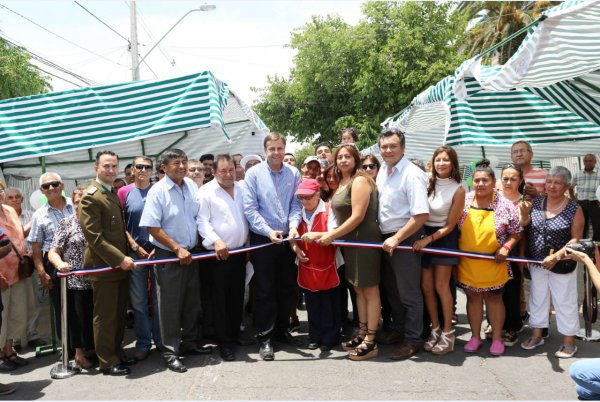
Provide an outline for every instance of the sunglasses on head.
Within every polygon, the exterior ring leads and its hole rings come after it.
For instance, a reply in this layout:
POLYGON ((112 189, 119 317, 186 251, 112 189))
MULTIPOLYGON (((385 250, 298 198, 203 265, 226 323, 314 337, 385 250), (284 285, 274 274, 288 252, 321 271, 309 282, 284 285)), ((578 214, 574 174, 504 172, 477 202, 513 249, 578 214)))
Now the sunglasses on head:
POLYGON ((143 170, 147 170, 152 171, 152 165, 142 164, 136 164, 135 167, 136 169, 141 171, 143 170))
POLYGON ((48 190, 50 187, 51 185, 54 189, 55 188, 59 187, 62 183, 61 181, 54 181, 46 183, 40 185, 40 187, 44 190, 48 190))
POLYGON ((370 169, 374 170, 377 166, 377 165, 373 163, 371 164, 364 164, 362 165, 362 169, 366 170, 370 169))
POLYGON ((192 167, 187 170, 190 172, 194 172, 198 171, 200 172, 204 171, 204 167, 192 167))

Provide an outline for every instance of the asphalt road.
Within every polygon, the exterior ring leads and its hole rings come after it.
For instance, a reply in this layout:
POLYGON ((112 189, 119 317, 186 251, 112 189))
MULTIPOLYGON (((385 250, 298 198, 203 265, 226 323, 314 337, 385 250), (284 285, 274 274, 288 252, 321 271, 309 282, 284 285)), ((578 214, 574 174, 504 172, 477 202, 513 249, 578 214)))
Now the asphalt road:
MULTIPOLYGON (((341 349, 325 353, 275 344, 275 360, 270 362, 260 361, 257 345, 238 347, 238 361, 223 362, 216 351, 210 356, 186 357, 185 362, 189 369, 187 373, 179 374, 166 370, 158 353, 153 351, 148 359, 132 367, 132 374, 125 377, 111 377, 100 374, 94 369, 63 380, 52 380, 48 372, 58 361, 58 354, 37 358, 31 349, 24 349, 23 354, 31 362, 28 366, 0 375, 0 382, 18 384, 17 392, 2 399, 98 400, 358 400, 576 400, 574 386, 569 377, 569 366, 578 359, 559 360, 552 355, 561 343, 552 316, 551 335, 545 345, 533 351, 524 351, 517 345, 508 349, 503 357, 493 357, 488 353, 489 341, 484 342, 479 354, 467 354, 461 349, 470 336, 465 313, 465 295, 459 292, 459 323, 456 328, 458 339, 455 352, 442 357, 423 352, 407 361, 393 361, 389 359, 393 346, 381 346, 379 358, 361 362, 350 361, 341 349)), ((598 344, 580 341, 577 358, 598 357, 598 344)), ((300 313, 301 325, 299 336, 308 343, 305 311, 300 313)), ((133 348, 133 330, 127 330, 127 351, 133 348)), ((521 342, 531 333, 527 327, 521 335, 521 342)))

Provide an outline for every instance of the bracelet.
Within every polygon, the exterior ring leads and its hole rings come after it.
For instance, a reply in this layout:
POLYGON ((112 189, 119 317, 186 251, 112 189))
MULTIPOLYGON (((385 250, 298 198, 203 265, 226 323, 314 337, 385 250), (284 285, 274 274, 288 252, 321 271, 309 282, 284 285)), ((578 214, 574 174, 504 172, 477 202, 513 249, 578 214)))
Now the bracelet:
POLYGON ((438 232, 433 232, 430 236, 432 240, 432 242, 436 241, 434 234, 438 232))
POLYGON ((507 243, 506 243, 502 245, 501 248, 505 248, 509 253, 512 251, 512 246, 511 246, 507 243))

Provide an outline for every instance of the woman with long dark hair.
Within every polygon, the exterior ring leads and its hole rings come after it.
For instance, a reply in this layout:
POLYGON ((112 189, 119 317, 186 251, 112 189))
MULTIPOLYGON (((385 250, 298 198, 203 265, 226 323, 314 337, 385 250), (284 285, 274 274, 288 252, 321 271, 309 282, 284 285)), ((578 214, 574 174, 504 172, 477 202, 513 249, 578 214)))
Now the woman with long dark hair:
MULTIPOLYGON (((336 239, 358 241, 381 242, 382 238, 377 221, 378 193, 375 182, 360 169, 361 161, 359 153, 353 144, 339 146, 335 155, 336 166, 342 176, 339 186, 332 198, 331 206, 336 216, 338 228, 321 234, 314 233, 310 240, 317 240, 321 245, 326 246, 336 239)), ((359 316, 359 330, 357 336, 349 341, 342 343, 342 347, 349 352, 350 360, 363 360, 375 357, 379 354, 375 338, 380 318, 381 308, 379 289, 381 250, 345 247, 343 251, 346 268, 346 279, 353 285, 357 295, 357 305, 359 316)))
MULTIPOLYGON (((461 177, 459 166, 458 157, 454 149, 448 146, 441 146, 434 151, 431 163, 433 167, 428 186, 429 217, 425 225, 425 237, 415 242, 413 246, 414 250, 418 251, 427 246, 452 249, 458 249, 458 231, 456 227, 464 207, 465 191, 461 184, 461 177)), ((425 304, 431 321, 431 334, 424 345, 424 349, 438 355, 444 355, 454 350, 455 335, 452 326, 453 300, 450 284, 453 265, 458 264, 458 257, 424 254, 422 258, 422 266, 421 285, 423 292, 425 304), (438 303, 436 295, 440 298, 444 323, 441 329, 438 311, 438 303)))

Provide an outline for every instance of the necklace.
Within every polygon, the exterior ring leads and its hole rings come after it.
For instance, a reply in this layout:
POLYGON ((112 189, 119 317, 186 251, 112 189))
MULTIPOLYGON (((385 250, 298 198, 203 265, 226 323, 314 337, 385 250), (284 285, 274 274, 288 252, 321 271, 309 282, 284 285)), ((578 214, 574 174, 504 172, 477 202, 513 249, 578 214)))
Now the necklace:
POLYGON ((547 212, 554 214, 562 208, 566 204, 567 200, 567 198, 565 197, 563 197, 563 200, 559 206, 555 208, 550 209, 548 204, 547 212))

